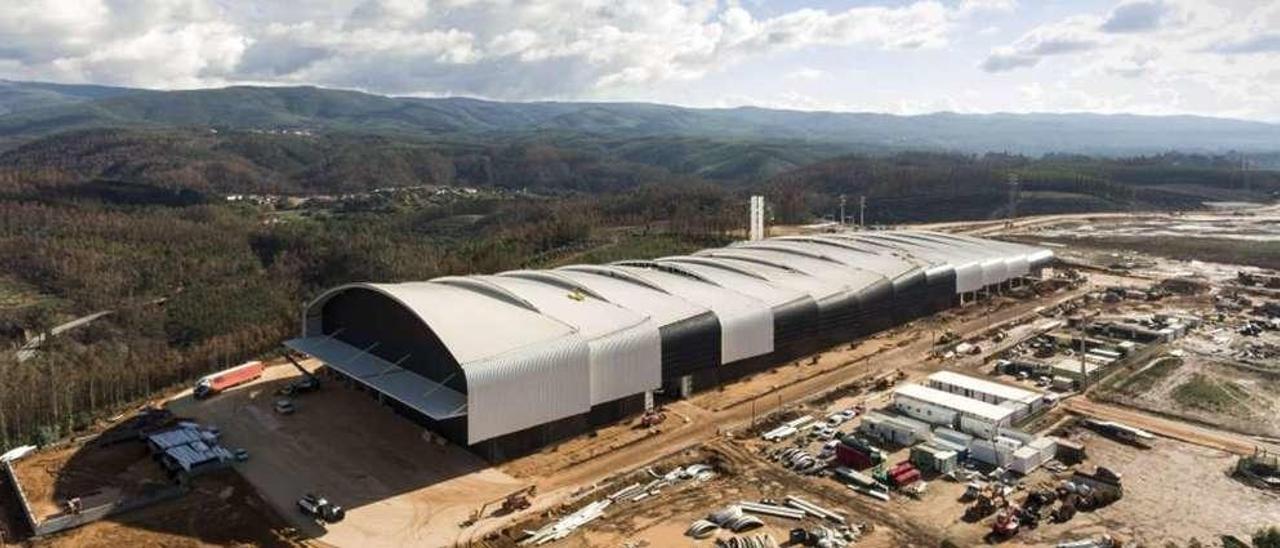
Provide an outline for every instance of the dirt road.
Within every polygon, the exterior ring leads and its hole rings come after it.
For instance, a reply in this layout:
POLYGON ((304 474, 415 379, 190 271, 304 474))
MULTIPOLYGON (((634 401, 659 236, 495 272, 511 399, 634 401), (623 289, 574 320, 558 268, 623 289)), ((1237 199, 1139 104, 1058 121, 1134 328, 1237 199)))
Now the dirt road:
POLYGON ((1239 455, 1252 455, 1259 446, 1273 451, 1280 450, 1276 447, 1246 436, 1208 428, 1173 420, 1126 408, 1093 401, 1080 397, 1074 397, 1064 401, 1065 407, 1071 412, 1092 418, 1120 422, 1158 435, 1239 455))

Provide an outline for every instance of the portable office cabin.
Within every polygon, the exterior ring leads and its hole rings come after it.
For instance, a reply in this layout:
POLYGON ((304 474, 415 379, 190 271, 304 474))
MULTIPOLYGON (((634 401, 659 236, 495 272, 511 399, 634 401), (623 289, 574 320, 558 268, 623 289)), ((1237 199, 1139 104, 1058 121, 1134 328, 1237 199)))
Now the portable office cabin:
POLYGON ((902 446, 907 446, 926 439, 930 432, 929 424, 908 417, 888 415, 877 411, 872 411, 862 415, 858 430, 866 436, 885 442, 896 444, 902 446))
POLYGON ((1012 386, 949 371, 940 371, 928 376, 927 385, 931 388, 974 399, 995 405, 1001 405, 1015 410, 1014 421, 1019 419, 1042 408, 1044 403, 1044 394, 1012 386))
POLYGON ((916 384, 906 384, 895 389, 893 397, 895 409, 914 418, 934 424, 957 428, 965 432, 984 438, 990 438, 996 435, 1000 428, 1009 426, 1012 422, 1013 410, 916 384))

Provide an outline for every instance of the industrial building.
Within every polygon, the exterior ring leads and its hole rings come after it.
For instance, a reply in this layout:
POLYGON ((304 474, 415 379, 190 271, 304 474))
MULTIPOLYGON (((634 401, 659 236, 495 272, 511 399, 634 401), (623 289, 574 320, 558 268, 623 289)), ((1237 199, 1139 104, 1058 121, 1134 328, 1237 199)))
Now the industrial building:
POLYGON ((493 460, 509 458, 643 411, 654 397, 684 397, 838 344, 845 343, 1002 289, 1035 275, 1052 259, 1051 251, 1035 247, 931 232, 889 231, 788 237, 746 242, 678 257, 438 279, 398 284, 354 283, 327 290, 304 309, 302 336, 285 344, 311 356, 424 427, 493 460))

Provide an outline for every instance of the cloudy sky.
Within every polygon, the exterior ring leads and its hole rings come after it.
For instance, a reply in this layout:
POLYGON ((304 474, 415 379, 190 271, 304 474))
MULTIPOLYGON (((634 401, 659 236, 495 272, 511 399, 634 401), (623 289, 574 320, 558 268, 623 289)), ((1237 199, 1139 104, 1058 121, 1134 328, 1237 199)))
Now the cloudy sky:
POLYGON ((398 95, 461 95, 510 100, 651 101, 696 106, 752 105, 813 110, 874 111, 910 114, 927 112, 1070 111, 1203 114, 1280 122, 1280 0, 485 0, 6 0, 0 12, 0 78, 139 86, 170 89, 249 84, 310 84, 398 95))

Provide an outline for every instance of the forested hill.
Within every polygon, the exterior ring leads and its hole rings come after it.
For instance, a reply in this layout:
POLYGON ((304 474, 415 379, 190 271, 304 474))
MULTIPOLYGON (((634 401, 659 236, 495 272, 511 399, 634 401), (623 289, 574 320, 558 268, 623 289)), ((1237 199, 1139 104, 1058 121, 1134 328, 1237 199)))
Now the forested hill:
POLYGON ((112 127, 161 127, 386 132, 455 139, 483 139, 499 134, 557 131, 615 138, 655 136, 753 140, 797 139, 858 146, 867 149, 936 149, 966 152, 1006 151, 1019 153, 1074 152, 1113 155, 1183 151, 1275 151, 1280 148, 1280 125, 1205 117, 1074 114, 967 114, 943 113, 915 116, 862 113, 801 112, 755 108, 693 109, 665 105, 632 103, 506 103, 463 98, 395 98, 356 92, 305 87, 238 87, 183 91, 116 90, 96 87, 76 93, 74 87, 6 82, 0 90, 0 146, 11 146, 31 139, 73 129, 112 127))

